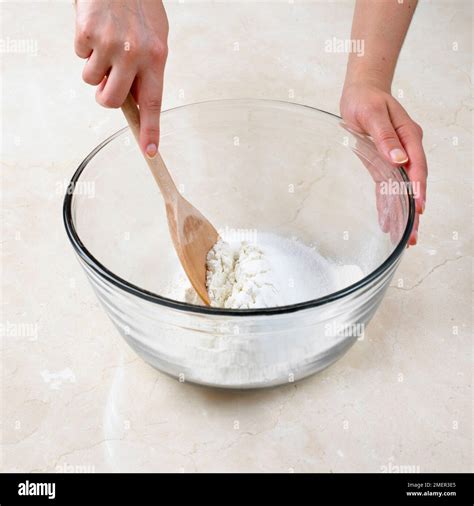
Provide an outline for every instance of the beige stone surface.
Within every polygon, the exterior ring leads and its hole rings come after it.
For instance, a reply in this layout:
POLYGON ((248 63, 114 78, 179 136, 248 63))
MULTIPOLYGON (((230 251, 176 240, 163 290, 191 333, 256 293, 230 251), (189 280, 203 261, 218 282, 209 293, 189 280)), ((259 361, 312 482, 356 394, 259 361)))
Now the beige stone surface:
MULTIPOLYGON (((393 91, 423 129, 430 171, 427 207, 421 226, 418 247, 409 249, 364 340, 360 341, 334 366, 300 383, 264 391, 226 392, 180 383, 150 368, 129 350, 103 312, 73 254, 63 227, 61 211, 64 186, 81 160, 99 142, 125 124, 119 111, 104 110, 94 103, 94 90, 81 82, 82 63, 73 52, 73 10, 69 2, 2 2, 2 39, 31 41, 28 51, 2 53, 2 318, 1 395, 2 471, 189 471, 374 472, 408 470, 427 472, 472 471, 472 207, 472 2, 435 0, 421 3, 401 56, 393 91)), ((164 108, 219 97, 259 97, 292 100, 337 113, 347 55, 324 52, 326 39, 349 37, 353 5, 352 1, 327 2, 219 3, 183 1, 167 4, 171 30, 164 99, 164 108)))

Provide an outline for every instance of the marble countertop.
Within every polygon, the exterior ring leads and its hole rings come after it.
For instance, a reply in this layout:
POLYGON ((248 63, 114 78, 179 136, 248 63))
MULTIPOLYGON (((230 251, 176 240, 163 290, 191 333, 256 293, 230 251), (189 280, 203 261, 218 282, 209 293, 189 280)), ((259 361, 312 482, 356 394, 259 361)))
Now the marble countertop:
MULTIPOLYGON (((74 256, 62 225, 61 204, 68 180, 80 161, 95 145, 125 124, 119 111, 101 109, 94 102, 94 90, 80 81, 83 62, 73 54, 73 9, 69 2, 3 2, 4 38, 15 50, 2 54, 2 190, 2 470, 34 472, 172 471, 387 472, 447 472, 472 471, 472 318, 471 314, 472 224, 472 97, 471 93, 472 31, 472 4, 468 1, 448 2, 420 2, 398 66, 393 92, 424 130, 430 172, 426 213, 422 219, 418 246, 409 249, 365 337, 331 368, 298 383, 263 391, 222 391, 180 383, 150 368, 129 349, 103 312, 74 256)), ((226 97, 261 97, 295 101, 337 113, 347 54, 325 52, 325 40, 349 37, 353 5, 352 1, 295 3, 189 3, 185 1, 166 4, 171 28, 164 98, 164 108, 207 99, 226 97)))

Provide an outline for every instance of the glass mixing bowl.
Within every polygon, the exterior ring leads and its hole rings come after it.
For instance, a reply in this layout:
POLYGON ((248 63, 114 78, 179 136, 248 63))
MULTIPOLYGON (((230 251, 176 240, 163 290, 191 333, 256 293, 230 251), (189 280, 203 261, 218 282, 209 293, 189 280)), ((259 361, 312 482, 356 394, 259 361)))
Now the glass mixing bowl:
MULTIPOLYGON (((171 297, 170 287, 182 271, 169 236, 165 207, 158 188, 128 128, 124 128, 100 144, 80 165, 73 177, 64 201, 64 221, 69 238, 102 305, 128 344, 150 365, 183 381, 230 388, 265 387, 295 381, 319 371, 337 360, 361 335, 379 305, 405 249, 414 221, 414 201, 404 168, 394 168, 380 157, 370 139, 349 130, 337 116, 306 106, 277 101, 241 99, 211 101, 179 107, 162 113, 160 150, 180 191, 223 233, 258 241, 258 232, 270 232, 297 239, 314 247, 334 264, 355 274, 331 293, 321 293, 315 285, 313 299, 282 307, 232 310, 197 306, 171 297)), ((298 290, 289 279, 288 290, 298 290)))

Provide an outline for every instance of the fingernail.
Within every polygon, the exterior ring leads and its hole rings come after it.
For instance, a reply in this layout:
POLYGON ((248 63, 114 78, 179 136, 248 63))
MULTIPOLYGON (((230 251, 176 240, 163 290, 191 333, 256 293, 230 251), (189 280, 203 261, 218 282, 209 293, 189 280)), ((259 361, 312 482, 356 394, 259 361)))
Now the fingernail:
POLYGON ((146 148, 146 155, 151 159, 155 157, 157 152, 157 148, 156 144, 149 144, 146 148))
POLYGON ((418 230, 416 230, 414 234, 414 245, 416 245, 418 240, 418 230))
POLYGON ((397 148, 390 150, 390 157, 393 163, 404 163, 408 161, 408 157, 404 151, 398 148, 397 148))
POLYGON ((424 199, 421 203, 421 213, 419 214, 423 214, 425 210, 425 202, 424 199))

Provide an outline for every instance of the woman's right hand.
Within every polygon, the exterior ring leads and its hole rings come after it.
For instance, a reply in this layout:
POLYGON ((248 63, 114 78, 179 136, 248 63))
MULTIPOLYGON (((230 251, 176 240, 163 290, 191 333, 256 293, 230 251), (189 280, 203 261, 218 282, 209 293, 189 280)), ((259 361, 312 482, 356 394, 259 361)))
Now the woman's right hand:
POLYGON ((140 146, 144 153, 151 158, 155 156, 158 148, 160 116, 162 100, 164 68, 167 56, 168 21, 163 4, 158 0, 77 0, 75 50, 78 56, 87 60, 83 73, 83 78, 86 83, 97 86, 96 101, 103 106, 110 108, 120 108, 131 90, 140 110, 140 146))

